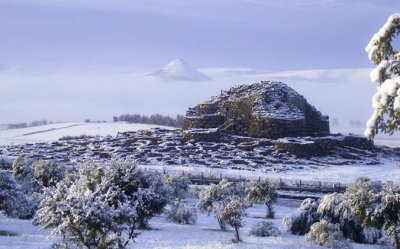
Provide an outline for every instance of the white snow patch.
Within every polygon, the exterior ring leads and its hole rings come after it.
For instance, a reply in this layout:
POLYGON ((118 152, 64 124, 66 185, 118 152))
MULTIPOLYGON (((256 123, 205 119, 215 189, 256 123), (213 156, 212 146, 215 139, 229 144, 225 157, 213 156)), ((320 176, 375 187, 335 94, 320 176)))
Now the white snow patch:
POLYGON ((181 58, 172 61, 161 69, 148 75, 148 79, 157 80, 168 80, 189 81, 206 81, 211 79, 209 77, 192 67, 181 58))

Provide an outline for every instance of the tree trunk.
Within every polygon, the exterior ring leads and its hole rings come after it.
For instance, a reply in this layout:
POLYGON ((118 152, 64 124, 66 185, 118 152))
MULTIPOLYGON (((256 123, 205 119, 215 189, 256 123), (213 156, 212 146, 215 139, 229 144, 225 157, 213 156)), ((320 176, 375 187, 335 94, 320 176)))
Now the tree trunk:
POLYGON ((216 217, 218 221, 219 225, 221 229, 221 230, 225 230, 226 228, 225 222, 218 216, 220 215, 216 215, 216 217))
POLYGON ((396 249, 400 249, 400 239, 398 234, 396 232, 395 235, 395 243, 396 249))
POLYGON ((238 242, 240 241, 239 234, 238 226, 237 228, 235 225, 236 238, 238 242))
POLYGON ((271 205, 267 203, 264 204, 267 206, 267 214, 266 218, 274 218, 274 215, 273 214, 271 205))

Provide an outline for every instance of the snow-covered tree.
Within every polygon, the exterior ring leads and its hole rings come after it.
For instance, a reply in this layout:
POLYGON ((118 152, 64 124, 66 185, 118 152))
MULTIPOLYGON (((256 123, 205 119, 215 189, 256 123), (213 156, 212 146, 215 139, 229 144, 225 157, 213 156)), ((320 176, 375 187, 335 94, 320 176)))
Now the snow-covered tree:
POLYGON ((180 175, 170 175, 166 174, 165 176, 164 174, 164 181, 167 188, 169 188, 171 201, 175 201, 175 199, 185 199, 189 191, 190 180, 186 176, 180 175))
POLYGON ((36 183, 35 185, 34 176, 34 172, 31 166, 35 161, 35 160, 30 158, 26 156, 18 156, 14 161, 12 165, 13 171, 13 177, 17 182, 25 187, 26 191, 30 192, 31 193, 39 191, 39 187, 36 183))
POLYGON ((366 48, 369 56, 369 60, 377 66, 370 74, 371 81, 379 84, 377 92, 373 97, 372 104, 374 111, 371 117, 367 123, 367 127, 365 133, 366 136, 371 139, 375 136, 379 129, 383 132, 391 134, 398 129, 400 122, 400 53, 392 47, 392 41, 396 36, 400 34, 400 14, 397 13, 390 16, 387 21, 379 31, 372 38, 366 48))
POLYGON ((225 222, 221 219, 220 215, 219 215, 229 201, 233 198, 240 199, 244 199, 244 187, 243 183, 233 183, 226 180, 228 179, 222 179, 218 185, 214 184, 210 184, 205 190, 201 191, 199 195, 199 199, 197 203, 197 207, 199 208, 200 212, 214 213, 217 220, 221 229, 225 229, 225 222))
POLYGON ((228 203, 227 203, 220 215, 222 221, 228 224, 235 229, 235 234, 236 240, 234 240, 238 242, 241 241, 239 235, 239 229, 243 227, 244 227, 244 225, 243 218, 247 215, 246 213, 246 209, 247 207, 241 200, 237 199, 230 199, 232 200, 228 203))
POLYGON ((246 188, 247 195, 246 200, 251 203, 262 203, 266 205, 267 207, 267 213, 266 217, 269 218, 274 218, 273 203, 276 202, 277 198, 277 194, 275 192, 276 189, 274 184, 266 178, 265 181, 259 181, 261 182, 255 181, 249 183, 247 190, 246 188))
POLYGON ((80 166, 78 175, 72 177, 68 175, 54 187, 47 187, 43 188, 42 200, 35 218, 35 222, 42 225, 43 229, 53 228, 51 236, 61 236, 63 240, 63 245, 91 248, 125 248, 127 244, 133 241, 137 235, 136 230, 137 225, 147 220, 157 213, 161 212, 166 203, 166 198, 163 194, 163 179, 161 175, 138 170, 135 161, 130 158, 112 158, 106 165, 89 159, 80 166))

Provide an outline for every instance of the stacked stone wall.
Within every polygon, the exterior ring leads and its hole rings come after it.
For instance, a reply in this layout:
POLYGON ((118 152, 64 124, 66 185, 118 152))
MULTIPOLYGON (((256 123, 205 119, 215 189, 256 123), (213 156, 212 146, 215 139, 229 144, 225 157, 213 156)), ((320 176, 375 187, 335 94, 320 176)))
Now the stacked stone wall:
POLYGON ((248 136, 255 137, 263 137, 273 139, 282 138, 280 137, 291 136, 295 137, 298 136, 306 136, 306 123, 305 119, 295 119, 291 120, 281 119, 272 118, 267 116, 261 117, 257 115, 253 115, 250 125, 248 128, 249 132, 248 136))
POLYGON ((186 141, 195 140, 193 141, 213 142, 219 142, 221 136, 220 132, 216 129, 190 129, 192 130, 188 130, 184 131, 183 136, 183 140, 186 141))
POLYGON ((225 122, 225 118, 223 115, 217 114, 215 115, 204 115, 200 117, 185 117, 184 119, 183 130, 185 130, 197 128, 209 129, 210 128, 216 128, 220 126, 225 122))
POLYGON ((202 103, 204 104, 199 104, 197 105, 196 116, 200 116, 213 114, 217 112, 218 108, 217 104, 215 103, 202 103))
POLYGON ((326 136, 330 134, 329 119, 329 117, 323 115, 312 106, 308 104, 307 105, 306 112, 305 112, 307 132, 307 136, 326 136))

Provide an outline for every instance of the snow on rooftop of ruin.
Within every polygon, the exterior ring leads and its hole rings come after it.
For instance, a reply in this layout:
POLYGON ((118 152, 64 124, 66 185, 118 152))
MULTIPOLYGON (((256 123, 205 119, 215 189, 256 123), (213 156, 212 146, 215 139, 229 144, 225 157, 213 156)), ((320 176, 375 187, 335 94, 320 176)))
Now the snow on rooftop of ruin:
POLYGON ((218 102, 224 99, 228 99, 232 101, 248 96, 254 96, 256 99, 253 108, 253 112, 258 114, 260 116, 268 116, 273 118, 294 120, 304 118, 305 113, 298 108, 295 104, 296 99, 304 97, 282 82, 264 81, 254 83, 235 86, 226 91, 221 91, 221 95, 213 96, 210 101, 204 103, 213 103, 218 102))

